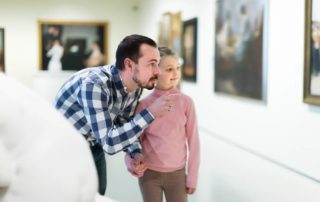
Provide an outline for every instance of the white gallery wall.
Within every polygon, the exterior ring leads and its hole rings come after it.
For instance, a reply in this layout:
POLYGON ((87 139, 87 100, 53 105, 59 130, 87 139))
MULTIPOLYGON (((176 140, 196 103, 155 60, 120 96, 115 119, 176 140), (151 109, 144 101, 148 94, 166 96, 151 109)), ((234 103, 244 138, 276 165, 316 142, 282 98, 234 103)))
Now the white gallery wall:
MULTIPOLYGON (((87 21, 104 20, 109 21, 109 60, 114 63, 114 52, 119 41, 126 35, 139 32, 157 40, 159 24, 162 13, 181 11, 184 20, 198 17, 198 72, 197 83, 182 82, 181 91, 193 97, 197 109, 201 143, 201 161, 199 185, 196 194, 189 199, 193 202, 320 202, 320 153, 319 138, 320 107, 303 103, 304 24, 305 10, 304 0, 269 0, 267 27, 267 98, 266 103, 215 93, 213 89, 214 67, 214 14, 216 0, 98 0, 86 1, 82 0, 54 1, 28 0, 0 0, 0 27, 4 27, 6 32, 6 73, 29 86, 38 87, 45 82, 38 72, 38 19, 75 20, 87 21)), ((107 195, 120 201, 129 202, 142 202, 136 179, 127 173, 123 160, 123 153, 108 157, 108 184, 107 195)), ((55 95, 56 91, 52 83, 48 83, 47 96, 55 95)), ((59 83, 64 79, 58 77, 59 83)))
POLYGON ((278 202, 291 201, 320 201, 320 148, 318 143, 320 139, 318 130, 320 119, 320 107, 303 103, 304 30, 305 8, 305 1, 299 0, 269 0, 267 8, 267 45, 266 49, 267 81, 267 102, 259 102, 248 99, 214 93, 213 87, 214 69, 214 15, 216 0, 169 0, 155 1, 145 0, 140 9, 142 22, 145 27, 142 31, 155 38, 158 38, 158 26, 162 13, 170 11, 174 12, 181 11, 184 21, 198 16, 198 72, 197 83, 182 82, 182 91, 191 96, 195 101, 197 109, 202 142, 202 159, 199 189, 191 201, 217 201, 221 202, 240 201, 278 202))

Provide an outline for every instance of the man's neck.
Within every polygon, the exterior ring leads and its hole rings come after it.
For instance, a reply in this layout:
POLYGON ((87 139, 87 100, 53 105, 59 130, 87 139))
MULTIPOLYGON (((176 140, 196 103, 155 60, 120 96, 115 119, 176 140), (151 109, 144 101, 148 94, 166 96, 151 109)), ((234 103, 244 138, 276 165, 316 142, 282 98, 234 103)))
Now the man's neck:
POLYGON ((119 71, 119 74, 125 88, 129 93, 135 91, 138 87, 134 81, 132 79, 127 73, 126 71, 119 71))

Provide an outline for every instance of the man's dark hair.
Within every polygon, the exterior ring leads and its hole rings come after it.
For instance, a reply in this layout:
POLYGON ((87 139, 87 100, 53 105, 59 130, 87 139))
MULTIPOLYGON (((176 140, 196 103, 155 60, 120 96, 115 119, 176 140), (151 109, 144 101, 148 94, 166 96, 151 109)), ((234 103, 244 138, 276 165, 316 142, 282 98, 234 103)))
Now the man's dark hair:
POLYGON ((132 60, 136 63, 138 62, 139 57, 141 57, 140 51, 140 47, 142 44, 146 44, 151 46, 157 48, 157 45, 155 41, 145 36, 134 34, 135 35, 130 35, 126 37, 122 40, 118 46, 116 53, 116 61, 115 65, 119 70, 123 70, 124 68, 124 61, 126 58, 130 58, 132 60))

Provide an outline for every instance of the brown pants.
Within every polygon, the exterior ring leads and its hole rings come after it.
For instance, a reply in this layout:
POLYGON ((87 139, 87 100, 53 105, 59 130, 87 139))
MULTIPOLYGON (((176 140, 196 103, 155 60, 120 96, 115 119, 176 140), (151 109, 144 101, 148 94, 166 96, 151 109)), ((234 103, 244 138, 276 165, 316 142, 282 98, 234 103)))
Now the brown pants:
POLYGON ((186 183, 186 179, 185 168, 179 170, 172 172, 167 173, 150 170, 145 171, 144 175, 139 178, 139 183, 144 202, 163 202, 163 192, 167 202, 187 202, 186 183))

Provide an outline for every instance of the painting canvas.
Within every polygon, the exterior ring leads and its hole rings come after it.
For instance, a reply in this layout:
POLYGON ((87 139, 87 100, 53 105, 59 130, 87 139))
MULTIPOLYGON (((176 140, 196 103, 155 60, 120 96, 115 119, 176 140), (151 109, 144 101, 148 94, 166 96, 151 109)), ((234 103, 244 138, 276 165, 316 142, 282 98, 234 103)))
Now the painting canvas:
POLYGON ((196 82, 197 74, 197 18, 193 18, 193 19, 188 20, 183 23, 182 45, 182 52, 181 50, 183 60, 182 71, 182 78, 185 80, 196 82))
POLYGON ((173 13, 169 12, 165 12, 162 16, 160 24, 159 36, 159 40, 158 42, 159 46, 165 46, 171 48, 174 52, 180 56, 181 54, 181 45, 182 25, 181 12, 173 13))
POLYGON ((5 37, 4 29, 2 28, 0 28, 0 72, 5 72, 5 48, 4 50, 5 46, 5 43, 4 38, 5 40, 4 36, 5 37))
POLYGON ((215 35, 215 39, 214 78, 214 86, 215 92, 222 93, 260 100, 266 100, 266 63, 264 59, 265 57, 266 49, 264 41, 265 41, 266 22, 266 0, 253 0, 249 1, 243 0, 221 0, 216 2, 215 35))
POLYGON ((314 104, 320 105, 320 6, 320 0, 306 0, 306 6, 305 29, 305 53, 304 76, 304 102, 314 104))
POLYGON ((159 37, 159 41, 158 39, 159 46, 164 46, 168 47, 169 45, 170 30, 171 14, 169 13, 164 13, 161 18, 160 24, 159 37))
POLYGON ((107 22, 77 22, 69 21, 65 22, 57 21, 39 21, 38 25, 39 27, 39 66, 40 70, 46 70, 50 72, 57 72, 66 70, 75 71, 88 67, 100 66, 108 63, 108 49, 107 42, 108 26, 107 22))

